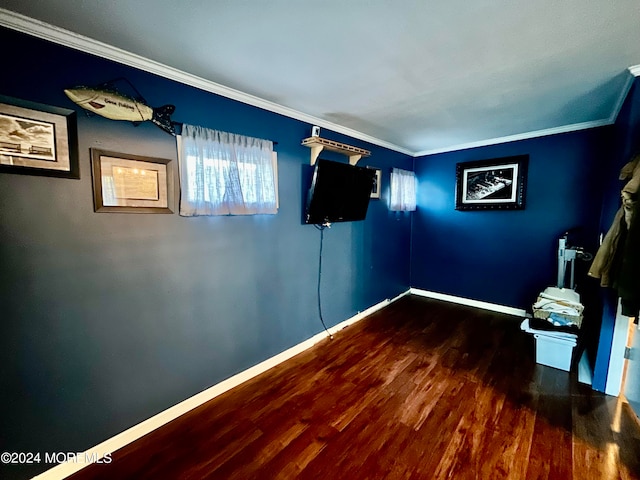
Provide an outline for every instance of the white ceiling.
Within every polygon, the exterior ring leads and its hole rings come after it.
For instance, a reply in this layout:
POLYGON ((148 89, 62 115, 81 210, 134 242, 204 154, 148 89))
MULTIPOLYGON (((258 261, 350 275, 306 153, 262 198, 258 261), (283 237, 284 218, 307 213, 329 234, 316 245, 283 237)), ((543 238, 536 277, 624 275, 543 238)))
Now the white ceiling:
POLYGON ((0 0, 0 24, 82 49, 315 124, 412 154, 433 153, 612 123, 633 73, 639 76, 640 52, 640 2, 634 0, 423 0, 165 0, 0 0))

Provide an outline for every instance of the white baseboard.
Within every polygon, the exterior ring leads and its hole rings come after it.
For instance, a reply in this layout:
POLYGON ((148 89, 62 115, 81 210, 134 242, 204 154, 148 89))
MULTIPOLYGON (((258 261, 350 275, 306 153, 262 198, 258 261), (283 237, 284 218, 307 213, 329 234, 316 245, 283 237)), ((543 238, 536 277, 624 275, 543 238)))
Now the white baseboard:
MULTIPOLYGON (((327 333, 323 331, 314 336, 252 367, 229 378, 197 394, 89 449, 85 452, 76 454, 76 461, 61 463, 37 476, 33 480, 58 480, 63 479, 77 472, 86 466, 101 458, 107 458, 112 453, 210 400, 306 350, 327 337, 327 333)), ((407 291, 392 299, 387 299, 328 329, 331 335, 357 322, 396 301, 409 293, 407 291)))
POLYGON ((591 386, 592 384, 593 373, 588 360, 586 349, 585 349, 582 354, 578 364, 578 382, 591 386))
POLYGON ((625 363, 624 354, 628 336, 630 317, 622 315, 621 301, 618 299, 617 311, 614 323, 614 329, 609 360, 605 389, 605 393, 609 395, 618 397, 621 391, 624 368, 625 363))
POLYGON ((525 317, 527 313, 525 310, 507 306, 480 301, 451 295, 434 292, 418 289, 412 287, 409 291, 410 294, 436 299, 473 307, 521 317, 525 317))

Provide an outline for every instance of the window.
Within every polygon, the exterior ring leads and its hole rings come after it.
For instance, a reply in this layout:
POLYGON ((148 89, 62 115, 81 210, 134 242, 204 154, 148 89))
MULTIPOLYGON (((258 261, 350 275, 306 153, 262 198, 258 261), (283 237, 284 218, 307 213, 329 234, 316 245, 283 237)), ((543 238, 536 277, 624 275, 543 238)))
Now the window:
POLYGON ((271 141, 203 128, 185 124, 178 139, 180 182, 181 189, 180 216, 220 215, 276 214, 278 205, 277 190, 277 158, 271 141))
POLYGON ((414 172, 393 168, 391 173, 390 190, 390 210, 395 211, 416 211, 417 180, 414 172))

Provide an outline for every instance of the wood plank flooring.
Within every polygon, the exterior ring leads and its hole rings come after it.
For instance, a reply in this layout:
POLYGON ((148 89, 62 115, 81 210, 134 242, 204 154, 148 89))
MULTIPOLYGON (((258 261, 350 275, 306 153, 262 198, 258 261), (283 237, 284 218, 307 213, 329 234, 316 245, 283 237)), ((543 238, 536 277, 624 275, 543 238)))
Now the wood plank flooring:
POLYGON ((113 454, 113 464, 91 465, 70 478, 85 479, 351 479, 576 479, 640 479, 640 431, 626 405, 578 383, 573 374, 535 364, 533 338, 520 331, 518 318, 409 295, 279 366, 196 409, 113 454))

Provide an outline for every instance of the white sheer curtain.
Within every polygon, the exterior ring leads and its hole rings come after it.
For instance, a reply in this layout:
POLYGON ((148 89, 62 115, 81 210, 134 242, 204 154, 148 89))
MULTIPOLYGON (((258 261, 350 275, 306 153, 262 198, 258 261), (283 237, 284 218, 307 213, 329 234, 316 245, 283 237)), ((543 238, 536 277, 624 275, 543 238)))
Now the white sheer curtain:
POLYGON ((272 141, 265 140, 184 124, 179 139, 179 166, 181 191, 180 216, 216 215, 277 214, 277 187, 276 168, 272 141))
POLYGON ((390 186, 390 210, 395 211, 416 211, 417 184, 417 179, 414 172, 395 168, 393 168, 391 173, 390 186))

